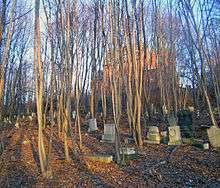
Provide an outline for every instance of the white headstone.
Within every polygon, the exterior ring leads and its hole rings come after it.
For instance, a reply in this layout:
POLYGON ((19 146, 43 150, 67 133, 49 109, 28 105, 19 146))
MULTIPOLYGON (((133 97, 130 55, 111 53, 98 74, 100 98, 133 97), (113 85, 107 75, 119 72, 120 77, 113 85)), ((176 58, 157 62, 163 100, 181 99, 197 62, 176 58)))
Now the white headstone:
POLYGON ((104 134, 102 140, 107 142, 114 143, 115 141, 116 130, 115 129, 115 124, 104 124, 104 134))
POLYGON ((89 111, 88 113, 87 113, 85 118, 87 119, 91 117, 91 115, 89 111))
POLYGON ((188 106, 188 108, 190 112, 194 112, 195 108, 192 106, 188 106))
POLYGON ((181 138, 180 127, 178 126, 172 126, 168 127, 169 136, 169 140, 168 145, 180 145, 181 143, 181 138))
POLYGON ((75 119, 76 117, 76 111, 73 111, 72 114, 72 118, 75 119))
POLYGON ((168 114, 168 111, 166 105, 164 105, 162 106, 163 114, 166 115, 168 114))
POLYGON ((19 128, 19 123, 17 121, 15 124, 16 129, 17 128, 19 128))
POLYGON ((34 120, 33 119, 33 117, 32 116, 28 116, 30 121, 34 120))
POLYGON ((208 150, 209 148, 209 143, 205 143, 204 142, 203 147, 204 150, 208 150))
POLYGON ((97 123, 96 119, 95 118, 93 119, 89 119, 88 122, 89 127, 88 132, 90 132, 98 130, 97 123))

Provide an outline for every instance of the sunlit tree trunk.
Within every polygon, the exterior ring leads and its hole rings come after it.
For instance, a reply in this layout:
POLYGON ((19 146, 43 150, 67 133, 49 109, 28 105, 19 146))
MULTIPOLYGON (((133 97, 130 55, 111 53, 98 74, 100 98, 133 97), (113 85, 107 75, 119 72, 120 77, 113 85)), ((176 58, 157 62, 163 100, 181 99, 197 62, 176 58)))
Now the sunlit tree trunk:
POLYGON ((43 175, 43 176, 47 177, 50 175, 48 169, 48 162, 46 156, 44 143, 43 138, 43 116, 42 107, 43 101, 42 103, 43 97, 43 83, 44 79, 43 72, 43 65, 41 61, 41 50, 40 23, 39 12, 40 2, 37 0, 35 2, 35 23, 34 42, 34 72, 35 76, 36 92, 36 101, 37 109, 38 129, 38 150, 39 154, 41 171, 43 175))
MULTIPOLYGON (((5 66, 7 65, 8 61, 9 50, 10 46, 12 32, 11 34, 12 23, 14 14, 14 12, 17 0, 13 0, 10 15, 10 19, 9 23, 7 27, 7 32, 6 43, 3 52, 2 59, 0 59, 1 62, 0 67, 0 122, 2 118, 2 116, 3 110, 2 112, 3 106, 3 102, 4 98, 3 93, 4 95, 5 79, 5 66)), ((2 39, 2 36, 3 30, 5 26, 4 27, 5 18, 2 18, 0 28, 0 43, 2 39)), ((3 1, 3 15, 6 8, 6 1, 3 1)), ((5 16, 4 14, 3 17, 5 16)))

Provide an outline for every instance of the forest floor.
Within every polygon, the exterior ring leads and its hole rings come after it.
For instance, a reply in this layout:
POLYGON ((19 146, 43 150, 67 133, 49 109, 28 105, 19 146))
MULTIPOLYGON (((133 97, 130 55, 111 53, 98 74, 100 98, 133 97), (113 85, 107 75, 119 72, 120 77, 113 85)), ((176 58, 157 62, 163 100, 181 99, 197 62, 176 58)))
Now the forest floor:
MULTIPOLYGON (((80 153, 78 153, 78 159, 68 163, 64 161, 63 143, 62 134, 59 138, 56 126, 52 130, 52 143, 51 154, 49 159, 50 167, 52 170, 52 175, 51 179, 46 179, 42 177, 40 170, 37 143, 37 139, 38 131, 36 122, 31 124, 28 118, 21 121, 19 129, 12 124, 4 124, 0 126, 0 134, 1 142, 4 146, 4 150, 0 154, 0 187, 93 187, 220 187, 220 151, 210 149, 205 151, 190 145, 172 146, 168 146, 164 144, 157 145, 149 144, 144 144, 143 150, 137 150, 138 154, 136 158, 131 160, 127 160, 125 165, 120 166, 113 162, 108 164, 91 161, 84 157, 90 154, 109 154, 114 156, 115 152, 114 148, 114 144, 104 143, 100 142, 101 136, 103 132, 103 128, 99 124, 99 131, 88 133, 86 124, 82 126, 82 130, 83 146, 80 153)), ((46 151, 48 151, 48 143, 50 139, 51 129, 47 128, 44 131, 44 135, 46 147, 46 151)), ((128 130, 124 126, 122 138, 128 137, 128 130)), ((71 156, 73 147, 69 138, 68 142, 71 156)), ((135 145, 129 144, 129 147, 135 147, 135 145)))

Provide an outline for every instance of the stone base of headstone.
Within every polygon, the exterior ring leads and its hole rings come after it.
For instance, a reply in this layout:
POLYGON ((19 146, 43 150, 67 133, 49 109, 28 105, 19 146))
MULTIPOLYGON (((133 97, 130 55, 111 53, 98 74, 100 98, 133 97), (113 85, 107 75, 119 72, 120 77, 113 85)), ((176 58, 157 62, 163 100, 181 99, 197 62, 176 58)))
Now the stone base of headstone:
POLYGON ((170 142, 169 140, 168 145, 181 145, 182 142, 180 141, 170 142))
POLYGON ((212 147, 216 148, 220 148, 220 128, 213 126, 211 128, 207 129, 207 130, 209 141, 212 146, 212 147))
POLYGON ((102 140, 101 140, 102 142, 113 143, 115 142, 115 124, 104 124, 104 135, 102 136, 102 140))
POLYGON ((111 155, 90 155, 85 157, 88 159, 96 162, 107 163, 111 163, 113 160, 113 156, 111 155))
POLYGON ((181 140, 180 127, 178 126, 171 126, 169 127, 168 128, 169 140, 168 145, 180 145, 182 141, 181 140))
POLYGON ((93 119, 89 119, 88 121, 89 129, 88 127, 88 132, 97 131, 98 130, 97 123, 96 119, 95 118, 93 119))

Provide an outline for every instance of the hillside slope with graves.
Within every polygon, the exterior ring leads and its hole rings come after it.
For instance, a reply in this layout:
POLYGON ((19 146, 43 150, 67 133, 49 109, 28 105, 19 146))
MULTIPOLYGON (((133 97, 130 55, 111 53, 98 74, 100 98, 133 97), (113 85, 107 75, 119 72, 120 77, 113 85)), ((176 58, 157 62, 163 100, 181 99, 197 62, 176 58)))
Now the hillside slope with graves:
MULTIPOLYGON (((197 119, 193 116, 193 122, 195 134, 194 139, 184 138, 180 132, 176 134, 179 130, 178 126, 169 126, 169 124, 176 123, 171 120, 167 123, 163 121, 155 119, 150 122, 143 132, 144 145, 143 149, 138 149, 131 138, 126 118, 122 118, 120 125, 121 138, 125 156, 124 164, 118 165, 115 161, 114 129, 112 124, 103 125, 101 118, 94 120, 82 119, 83 124, 82 129, 83 146, 81 150, 77 148, 77 158, 67 163, 65 161, 63 145, 63 134, 58 134, 56 126, 50 128, 49 126, 44 129, 44 136, 46 147, 46 152, 50 151, 49 160, 50 169, 52 173, 50 179, 44 179, 40 171, 40 167, 37 144, 38 130, 37 121, 35 117, 24 116, 15 122, 10 122, 6 120, 0 127, 1 148, 0 153, 0 183, 1 187, 70 187, 76 186, 77 187, 220 187, 220 151, 208 144, 208 137, 206 136, 206 129, 203 128, 201 118, 197 119), (169 138, 170 133, 173 137, 169 138)), ((68 142, 71 156, 73 156, 74 149, 69 135, 68 142)))

